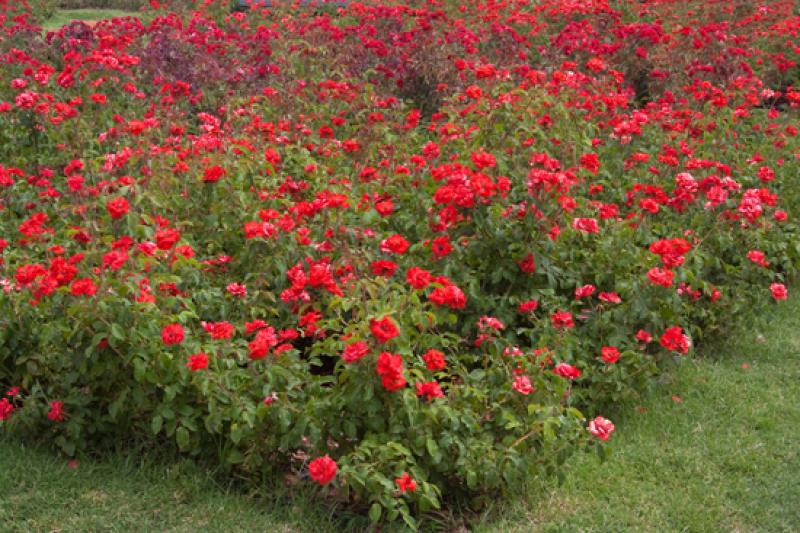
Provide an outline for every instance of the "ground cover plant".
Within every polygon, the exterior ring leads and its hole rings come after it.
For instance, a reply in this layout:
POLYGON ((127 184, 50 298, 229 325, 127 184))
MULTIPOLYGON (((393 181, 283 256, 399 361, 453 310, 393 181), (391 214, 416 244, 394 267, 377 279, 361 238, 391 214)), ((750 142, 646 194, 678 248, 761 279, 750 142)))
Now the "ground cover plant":
POLYGON ((284 475, 287 483, 318 483, 320 500, 339 503, 378 521, 402 520, 414 527, 419 516, 453 502, 478 508, 536 476, 560 476, 571 453, 585 448, 604 454, 615 424, 605 417, 615 403, 638 396, 660 374, 691 354, 694 344, 749 322, 773 299, 784 300, 800 254, 793 217, 797 207, 796 34, 800 21, 793 2, 552 2, 529 3, 352 3, 345 7, 280 6, 233 14, 227 2, 198 2, 193 10, 152 1, 147 18, 125 17, 42 32, 25 2, 3 2, 0 97, 0 377, 6 393, 0 404, 2 431, 47 439, 70 457, 123 439, 165 447, 223 466, 254 483, 284 475))

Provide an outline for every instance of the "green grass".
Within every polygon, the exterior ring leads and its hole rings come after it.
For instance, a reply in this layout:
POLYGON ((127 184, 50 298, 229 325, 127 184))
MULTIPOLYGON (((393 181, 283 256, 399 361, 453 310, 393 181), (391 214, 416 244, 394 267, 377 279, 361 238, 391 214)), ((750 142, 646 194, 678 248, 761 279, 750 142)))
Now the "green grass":
MULTIPOLYGON (((478 532, 501 531, 727 531, 748 532, 797 531, 800 518, 800 315, 791 302, 777 306, 765 331, 745 331, 719 348, 705 348, 704 358, 685 360, 681 368, 659 389, 618 417, 612 458, 603 465, 593 456, 575 456, 562 487, 536 487, 529 495, 501 503, 468 526, 478 532)), ((65 461, 47 452, 0 439, 0 531, 16 531, 341 531, 348 528, 325 508, 315 505, 307 492, 299 491, 292 499, 259 495, 246 495, 216 484, 212 476, 186 461, 169 464, 141 458, 116 457, 97 461, 84 459, 76 470, 68 468, 65 461)))
POLYGON ((0 440, 0 532, 122 532, 139 531, 180 532, 217 531, 317 531, 321 532, 336 531, 334 520, 321 507, 315 507, 300 494, 291 500, 246 495, 218 485, 213 477, 187 461, 178 461, 172 464, 139 457, 116 457, 98 461, 82 460, 76 468, 70 468, 65 460, 42 450, 0 440))
POLYGON ((612 457, 603 465, 594 457, 576 456, 563 486, 516 501, 489 515, 478 531, 726 531, 749 532, 797 531, 800 526, 800 335, 800 315, 793 301, 778 306, 764 331, 746 331, 717 348, 705 348, 704 357, 686 361, 664 386, 618 420, 612 457))
POLYGON ((133 16, 141 17, 140 13, 126 11, 114 9, 75 9, 71 10, 58 10, 55 15, 46 21, 42 25, 45 30, 56 30, 74 20, 78 20, 90 22, 118 17, 133 16))

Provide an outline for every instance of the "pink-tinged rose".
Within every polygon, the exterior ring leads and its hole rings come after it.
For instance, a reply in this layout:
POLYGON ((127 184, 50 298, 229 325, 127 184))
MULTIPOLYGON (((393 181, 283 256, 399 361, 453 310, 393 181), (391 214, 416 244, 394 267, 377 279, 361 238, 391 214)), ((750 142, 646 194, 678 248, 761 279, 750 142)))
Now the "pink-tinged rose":
POLYGON ((614 424, 609 420, 599 416, 589 423, 588 431, 603 441, 607 441, 615 429, 614 424))
POLYGON ((670 287, 672 284, 674 276, 674 273, 668 269, 654 267, 648 271, 647 276, 648 278, 653 284, 658 285, 665 287, 670 287))
POLYGON ((788 291, 784 285, 779 283, 774 283, 770 285, 770 288, 773 298, 777 300, 786 300, 788 295, 788 291))
POLYGON ((592 218, 574 218, 573 221, 573 228, 588 234, 599 233, 600 229, 597 220, 592 218))
POLYGON ((588 284, 578 287, 576 287, 575 292, 575 299, 578 300, 591 296, 595 292, 596 288, 592 284, 588 284))
POLYGON ((644 329, 640 329, 636 334, 636 339, 643 343, 648 344, 652 342, 653 338, 651 334, 645 330, 644 329))
POLYGON ((568 379, 573 380, 581 376, 581 371, 577 368, 573 366, 566 363, 559 363, 554 367, 553 371, 555 374, 568 379))
POLYGON ((534 389, 533 385, 532 385, 528 376, 520 375, 515 377, 511 387, 516 391, 524 395, 530 394, 534 389))

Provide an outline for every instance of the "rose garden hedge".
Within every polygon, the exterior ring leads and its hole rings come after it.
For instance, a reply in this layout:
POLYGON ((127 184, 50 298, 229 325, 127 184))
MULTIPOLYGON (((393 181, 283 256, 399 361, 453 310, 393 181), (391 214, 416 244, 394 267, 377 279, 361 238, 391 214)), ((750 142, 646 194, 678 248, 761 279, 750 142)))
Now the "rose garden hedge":
POLYGON ((232 15, 214 2, 178 16, 162 8, 148 27, 129 17, 87 26, 77 22, 47 36, 27 21, 22 3, 6 0, 0 44, 0 346, 0 427, 4 432, 48 440, 70 456, 123 440, 168 447, 224 465, 255 481, 290 473, 321 485, 319 497, 366 511, 374 521, 416 518, 455 499, 467 498, 475 508, 539 475, 555 475, 573 452, 593 447, 602 454, 614 424, 604 417, 613 405, 642 391, 704 339, 748 327, 762 305, 783 297, 800 258, 795 218, 798 207, 797 47, 790 44, 800 25, 789 2, 639 2, 454 4, 352 3, 348 8, 313 14, 291 7, 232 15))

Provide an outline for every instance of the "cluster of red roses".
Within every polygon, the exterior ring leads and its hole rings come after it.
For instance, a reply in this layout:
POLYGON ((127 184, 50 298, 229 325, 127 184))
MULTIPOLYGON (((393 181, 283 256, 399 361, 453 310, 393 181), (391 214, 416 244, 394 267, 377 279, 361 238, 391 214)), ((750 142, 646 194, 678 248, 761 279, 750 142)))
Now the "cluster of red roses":
POLYGON ((597 401, 614 402, 675 355, 686 355, 705 327, 726 324, 756 302, 787 299, 786 281, 800 264, 793 218, 800 196, 787 178, 800 171, 796 117, 800 91, 767 85, 795 67, 800 49, 784 44, 800 27, 800 19, 779 0, 732 9, 730 0, 677 2, 650 0, 622 10, 610 3, 543 0, 532 7, 514 3, 352 4, 340 16, 310 16, 295 8, 218 16, 203 8, 185 18, 158 9, 153 24, 106 20, 91 28, 75 24, 41 38, 9 0, 0 0, 0 62, 7 72, 0 93, 0 303, 0 383, 40 383, 41 387, 0 397, 0 422, 9 424, 26 411, 62 432, 65 443, 98 412, 141 434, 164 433, 185 450, 213 439, 225 443, 222 460, 257 468, 264 457, 302 458, 312 478, 324 486, 339 476, 344 489, 390 491, 388 498, 365 494, 382 505, 435 507, 446 484, 463 483, 489 494, 504 488, 499 464, 510 457, 532 471, 539 467, 542 417, 551 415, 564 447, 608 440, 615 425, 595 413, 597 401), (682 10, 689 8, 715 20, 707 22, 682 10))

